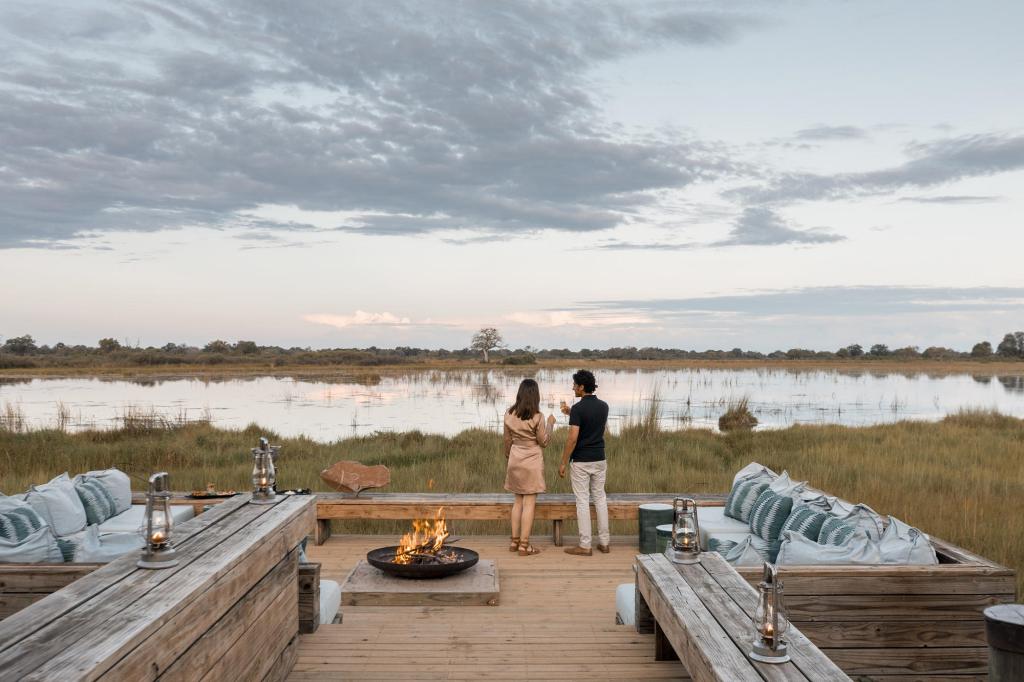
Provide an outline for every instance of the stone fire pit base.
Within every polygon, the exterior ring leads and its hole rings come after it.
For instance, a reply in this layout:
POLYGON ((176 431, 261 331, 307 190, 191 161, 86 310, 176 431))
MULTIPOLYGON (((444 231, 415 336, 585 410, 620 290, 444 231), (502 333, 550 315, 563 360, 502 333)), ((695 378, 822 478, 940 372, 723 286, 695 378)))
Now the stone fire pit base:
POLYGON ((493 606, 499 603, 499 584, 498 569, 494 561, 481 559, 476 565, 460 573, 440 579, 425 579, 413 580, 389 576, 371 566, 364 560, 359 560, 342 585, 342 604, 348 606, 473 606, 493 606))

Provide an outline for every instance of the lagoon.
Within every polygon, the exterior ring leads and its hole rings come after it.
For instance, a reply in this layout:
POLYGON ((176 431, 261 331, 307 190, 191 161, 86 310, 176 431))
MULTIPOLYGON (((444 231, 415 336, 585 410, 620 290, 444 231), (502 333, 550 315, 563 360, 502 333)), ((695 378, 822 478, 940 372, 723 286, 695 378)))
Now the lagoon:
MULTIPOLYGON (((520 379, 528 376, 537 379, 542 389, 542 411, 556 411, 559 400, 572 401, 570 369, 503 368, 483 371, 432 370, 386 373, 357 373, 320 379, 277 377, 199 379, 184 377, 139 380, 86 378, 0 380, 0 410, 9 417, 17 413, 32 430, 60 425, 70 431, 122 426, 125 416, 153 416, 171 421, 209 419, 218 427, 241 428, 254 421, 288 437, 304 436, 323 442, 381 431, 419 431, 450 435, 469 428, 500 429, 502 413, 512 401, 520 379)), ((1024 375, 937 374, 867 371, 760 369, 733 369, 597 370, 599 396, 611 405, 610 427, 614 431, 647 413, 655 396, 662 429, 715 428, 729 401, 747 397, 761 429, 803 424, 871 425, 906 420, 936 420, 966 408, 991 409, 1024 418, 1024 375)))

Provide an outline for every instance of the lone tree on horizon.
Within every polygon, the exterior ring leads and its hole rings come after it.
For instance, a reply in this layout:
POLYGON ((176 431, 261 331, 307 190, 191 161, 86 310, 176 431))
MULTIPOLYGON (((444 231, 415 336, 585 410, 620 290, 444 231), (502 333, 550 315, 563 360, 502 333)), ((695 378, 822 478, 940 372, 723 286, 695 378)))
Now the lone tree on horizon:
POLYGON ((500 333, 496 328, 490 327, 486 327, 481 329, 472 337, 471 348, 482 352, 484 363, 489 363, 489 351, 502 347, 504 343, 503 339, 500 333))

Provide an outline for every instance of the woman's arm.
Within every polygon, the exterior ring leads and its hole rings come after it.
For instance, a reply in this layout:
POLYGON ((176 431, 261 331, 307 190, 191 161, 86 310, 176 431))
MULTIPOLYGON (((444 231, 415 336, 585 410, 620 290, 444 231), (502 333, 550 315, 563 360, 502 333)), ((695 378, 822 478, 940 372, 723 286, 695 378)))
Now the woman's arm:
POLYGON ((507 424, 504 424, 504 436, 503 447, 504 455, 507 460, 510 456, 510 451, 513 443, 512 438, 512 434, 507 424))
POLYGON ((538 425, 536 431, 536 435, 537 441, 541 448, 545 448, 549 444, 551 434, 547 427, 554 422, 554 418, 552 414, 546 422, 544 418, 543 413, 539 413, 538 425))

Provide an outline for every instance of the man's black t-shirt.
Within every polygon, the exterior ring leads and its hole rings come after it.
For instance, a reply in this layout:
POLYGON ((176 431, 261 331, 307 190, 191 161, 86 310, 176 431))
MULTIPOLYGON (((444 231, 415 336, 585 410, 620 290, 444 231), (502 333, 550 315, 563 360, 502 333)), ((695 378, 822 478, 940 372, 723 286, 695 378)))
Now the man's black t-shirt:
POLYGON ((592 462, 605 460, 605 449, 604 436, 609 410, 608 404, 591 394, 583 396, 580 402, 571 407, 569 421, 570 426, 579 426, 579 432, 577 442, 570 459, 576 462, 592 462))

